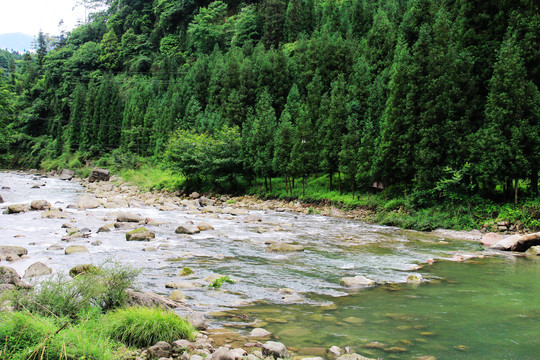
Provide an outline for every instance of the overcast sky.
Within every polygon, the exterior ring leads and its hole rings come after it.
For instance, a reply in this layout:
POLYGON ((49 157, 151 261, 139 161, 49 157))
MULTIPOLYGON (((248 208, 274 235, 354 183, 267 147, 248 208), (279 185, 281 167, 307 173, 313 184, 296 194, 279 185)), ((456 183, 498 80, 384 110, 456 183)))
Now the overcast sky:
POLYGON ((34 36, 41 30, 46 33, 53 34, 59 34, 59 30, 58 23, 63 19, 67 31, 71 30, 76 24, 79 19, 83 21, 85 14, 85 9, 80 6, 76 6, 76 0, 0 0, 0 34, 19 32, 34 36))

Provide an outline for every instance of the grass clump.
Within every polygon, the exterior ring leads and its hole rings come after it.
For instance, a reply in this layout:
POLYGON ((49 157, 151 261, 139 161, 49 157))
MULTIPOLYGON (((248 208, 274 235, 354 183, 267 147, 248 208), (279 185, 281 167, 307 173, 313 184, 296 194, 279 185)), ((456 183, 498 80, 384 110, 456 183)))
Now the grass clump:
POLYGON ((173 312, 159 308, 133 307, 116 309, 108 313, 104 316, 103 323, 106 324, 106 333, 112 338, 129 345, 141 348, 150 346, 159 341, 173 342, 179 339, 183 339, 194 340, 196 332, 192 325, 187 321, 181 318, 173 312))
POLYGON ((236 281, 232 279, 227 275, 228 276, 223 276, 213 281, 209 286, 211 288, 220 288, 225 282, 228 283, 234 284, 236 281))

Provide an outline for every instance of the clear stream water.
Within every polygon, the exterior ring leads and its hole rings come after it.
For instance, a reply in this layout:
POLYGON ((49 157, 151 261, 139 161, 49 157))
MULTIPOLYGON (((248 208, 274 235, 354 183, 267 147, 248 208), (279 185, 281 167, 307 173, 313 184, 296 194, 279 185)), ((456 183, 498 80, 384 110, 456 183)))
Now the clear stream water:
POLYGON ((199 286, 181 291, 188 297, 186 306, 194 310, 210 313, 213 326, 246 327, 239 331, 250 332, 249 324, 257 323, 274 334, 274 338, 309 355, 315 354, 318 347, 349 346, 364 356, 388 359, 412 359, 428 355, 441 359, 540 359, 540 260, 507 256, 494 256, 462 262, 442 261, 417 269, 417 264, 430 259, 450 259, 455 254, 478 254, 478 243, 444 238, 435 235, 380 226, 345 219, 283 212, 248 211, 262 216, 262 222, 247 223, 244 216, 216 215, 190 211, 160 211, 153 207, 85 210, 67 209, 85 190, 78 183, 20 173, 2 172, 0 176, 0 194, 4 199, 3 209, 12 203, 28 203, 32 200, 44 199, 65 210, 71 219, 42 219, 39 212, 0 216, 0 244, 25 246, 29 251, 28 258, 10 263, 21 275, 33 262, 42 261, 56 272, 66 272, 75 265, 89 263, 99 264, 113 260, 142 269, 138 282, 141 289, 168 295, 172 291, 165 288, 165 283, 189 280, 199 286), (124 230, 96 234, 98 227, 114 222, 118 211, 134 212, 164 224, 147 227, 157 234, 153 242, 126 242, 124 230), (90 252, 64 256, 63 250, 46 250, 52 244, 69 245, 60 239, 67 234, 61 225, 67 222, 78 228, 92 229, 90 238, 68 243, 85 245, 90 252), (340 277, 362 275, 375 280, 381 285, 351 293, 338 284, 340 277), (174 228, 188 221, 209 223, 216 229, 188 237, 177 236, 174 228), (302 253, 278 254, 265 252, 267 241, 295 242, 306 246, 302 253), (214 273, 228 275, 237 282, 211 291, 203 279, 214 273), (291 288, 301 296, 298 301, 289 304, 278 291, 282 288, 291 288), (429 282, 418 286, 406 285, 406 278, 412 274, 420 275, 429 282), (187 278, 177 275, 185 265, 196 272, 187 278), (36 184, 46 185, 36 189, 31 187, 36 184), (101 245, 90 245, 100 239, 101 245))

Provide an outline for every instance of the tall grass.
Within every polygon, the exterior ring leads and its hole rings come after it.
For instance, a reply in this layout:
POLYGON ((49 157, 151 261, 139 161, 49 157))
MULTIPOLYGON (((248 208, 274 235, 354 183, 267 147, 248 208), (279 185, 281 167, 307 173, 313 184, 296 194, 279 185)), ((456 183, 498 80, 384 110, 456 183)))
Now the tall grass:
POLYGON ((107 313, 104 318, 104 324, 106 324, 106 332, 112 338, 122 342, 131 346, 140 347, 145 347, 150 346, 160 341, 172 342, 179 339, 183 339, 194 340, 196 332, 191 324, 171 311, 158 308, 132 307, 128 308, 123 308, 107 313))

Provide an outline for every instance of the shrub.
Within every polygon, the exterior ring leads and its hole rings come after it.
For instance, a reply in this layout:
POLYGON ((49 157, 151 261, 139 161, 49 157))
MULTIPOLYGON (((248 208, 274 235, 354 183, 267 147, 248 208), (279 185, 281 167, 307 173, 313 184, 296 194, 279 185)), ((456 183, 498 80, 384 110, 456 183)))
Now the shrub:
POLYGON ((232 279, 227 275, 228 276, 223 276, 213 281, 209 286, 211 288, 220 288, 223 284, 225 282, 229 283, 234 284, 236 281, 232 279))
POLYGON ((132 285, 139 271, 113 263, 108 266, 99 266, 94 271, 84 273, 72 279, 68 276, 63 274, 58 274, 42 282, 33 291, 26 291, 22 290, 14 293, 13 301, 16 308, 23 308, 35 313, 47 316, 68 317, 75 320, 82 313, 89 312, 91 307, 96 307, 102 310, 107 310, 126 305, 127 301, 126 289, 132 285))
POLYGON ((106 314, 102 323, 106 324, 106 333, 112 338, 122 342, 128 345, 140 348, 150 346, 160 341, 172 342, 179 339, 183 339, 194 340, 196 332, 191 324, 171 311, 158 308, 131 307, 129 308, 123 308, 112 311, 106 314))

